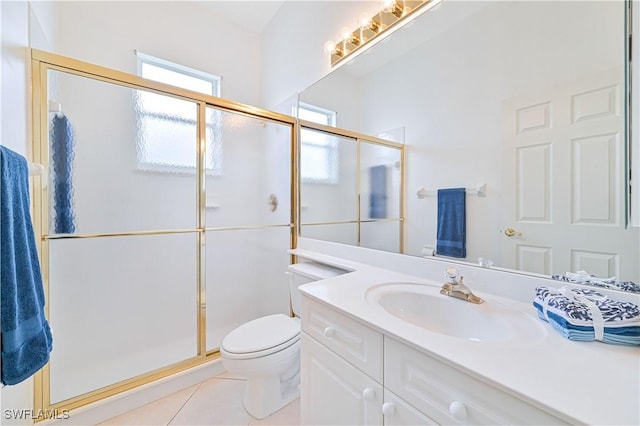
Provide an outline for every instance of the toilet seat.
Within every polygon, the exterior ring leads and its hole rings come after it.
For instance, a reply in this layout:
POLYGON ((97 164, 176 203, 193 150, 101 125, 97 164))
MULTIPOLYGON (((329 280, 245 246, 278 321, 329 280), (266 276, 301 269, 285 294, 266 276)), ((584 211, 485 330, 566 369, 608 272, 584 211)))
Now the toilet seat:
POLYGON ((275 314, 256 319, 248 322, 231 331, 223 340, 220 350, 230 359, 248 359, 262 357, 281 351, 293 345, 300 340, 300 323, 295 319, 282 314, 275 314))

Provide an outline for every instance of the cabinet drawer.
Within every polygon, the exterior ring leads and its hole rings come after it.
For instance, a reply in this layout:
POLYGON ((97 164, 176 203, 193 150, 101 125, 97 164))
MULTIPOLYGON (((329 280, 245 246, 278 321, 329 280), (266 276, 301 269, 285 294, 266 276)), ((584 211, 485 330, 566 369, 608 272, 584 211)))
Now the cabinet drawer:
POLYGON ((382 382, 382 365, 383 343, 382 334, 324 305, 303 296, 302 301, 302 330, 307 333, 377 381, 382 382))
POLYGON ((399 396, 440 424, 566 424, 559 419, 512 396, 442 363, 423 353, 389 338, 385 338, 384 385, 399 396))

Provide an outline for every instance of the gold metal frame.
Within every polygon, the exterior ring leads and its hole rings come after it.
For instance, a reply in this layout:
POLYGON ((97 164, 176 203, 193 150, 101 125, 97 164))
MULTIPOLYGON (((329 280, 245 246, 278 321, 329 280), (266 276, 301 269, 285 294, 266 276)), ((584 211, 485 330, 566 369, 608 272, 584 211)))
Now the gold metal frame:
MULTIPOLYGON (((399 222, 399 253, 405 253, 405 217, 406 207, 405 196, 406 190, 405 185, 406 181, 405 156, 405 145, 400 143, 395 142, 353 131, 325 125, 304 120, 299 120, 299 128, 312 130, 335 136, 355 140, 357 153, 356 160, 356 173, 358 178, 356 188, 356 212, 357 218, 353 220, 345 221, 309 222, 302 223, 301 218, 300 205, 298 204, 298 210, 295 223, 299 225, 297 232, 300 236, 302 231, 302 226, 315 226, 349 224, 357 224, 357 245, 361 246, 361 223, 388 222, 399 222), (400 150, 400 195, 399 218, 374 219, 362 219, 361 206, 361 143, 374 144, 400 150)), ((296 155, 296 163, 300 164, 299 151, 296 155)), ((301 186, 297 190, 298 203, 299 201, 301 186)), ((300 179, 297 179, 297 183, 300 184, 300 179)))
MULTIPOLYGON (((44 193, 43 180, 48 176, 36 177, 33 181, 33 195, 34 229, 39 242, 38 248, 41 261, 45 296, 49 300, 49 240, 193 233, 197 235, 197 279, 195 300, 197 304, 197 356, 54 404, 50 401, 50 371, 48 363, 34 378, 34 412, 48 412, 45 410, 66 409, 71 410, 193 367, 219 357, 219 350, 206 351, 206 272, 205 267, 206 231, 212 231, 290 227, 290 248, 295 248, 297 242, 298 218, 298 177, 297 120, 292 117, 229 100, 187 90, 144 79, 138 76, 38 50, 32 49, 32 69, 33 161, 48 166, 48 70, 54 70, 135 89, 142 89, 194 102, 198 108, 196 185, 197 197, 196 221, 197 227, 193 229, 174 229, 116 233, 65 235, 49 235, 49 199, 44 193), (205 210, 206 197, 205 186, 206 107, 213 107, 220 110, 289 126, 291 130, 291 200, 290 223, 277 225, 216 227, 207 228, 205 210)), ((49 306, 47 302, 45 315, 49 316, 49 306)), ((40 417, 37 421, 46 420, 40 417)))

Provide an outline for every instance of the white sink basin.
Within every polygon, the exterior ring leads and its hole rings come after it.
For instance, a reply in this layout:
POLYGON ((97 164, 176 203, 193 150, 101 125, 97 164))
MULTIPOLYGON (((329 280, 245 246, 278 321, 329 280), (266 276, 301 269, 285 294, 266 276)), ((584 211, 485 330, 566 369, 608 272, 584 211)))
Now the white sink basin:
POLYGON ((414 283, 387 283, 374 286, 368 289, 365 296, 369 303, 380 306, 386 312, 403 321, 436 333, 458 338, 476 341, 498 341, 519 340, 531 343, 545 336, 545 330, 532 315, 510 307, 506 299, 488 298, 481 304, 476 304, 440 294, 438 287, 414 283))

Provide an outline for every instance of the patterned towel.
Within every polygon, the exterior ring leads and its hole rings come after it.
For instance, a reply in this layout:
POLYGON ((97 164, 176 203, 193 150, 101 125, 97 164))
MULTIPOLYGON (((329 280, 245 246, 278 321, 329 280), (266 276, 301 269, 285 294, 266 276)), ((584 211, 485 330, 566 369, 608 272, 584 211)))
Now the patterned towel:
POLYGON ((579 271, 576 273, 567 273, 564 275, 552 275, 551 278, 558 281, 582 284, 586 284, 603 288, 607 288, 634 293, 640 293, 640 284, 630 281, 616 281, 615 277, 603 279, 589 274, 585 271, 579 271))
POLYGON ((538 287, 536 291, 536 297, 533 304, 537 311, 540 318, 550 323, 552 327, 571 340, 586 341, 599 340, 607 343, 629 345, 640 345, 640 308, 633 303, 614 300, 595 290, 587 289, 577 289, 538 287))

